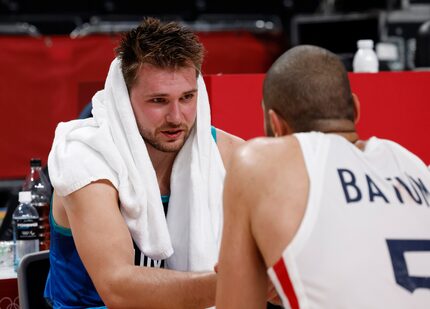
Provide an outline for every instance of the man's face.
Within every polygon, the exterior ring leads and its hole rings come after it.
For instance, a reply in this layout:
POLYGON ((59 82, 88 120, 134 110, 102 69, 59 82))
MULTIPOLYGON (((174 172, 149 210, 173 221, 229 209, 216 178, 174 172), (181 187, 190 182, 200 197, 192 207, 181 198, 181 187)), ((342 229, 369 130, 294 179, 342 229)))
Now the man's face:
POLYGON ((163 152, 178 152, 184 144, 190 133, 195 123, 197 106, 197 85, 196 70, 192 67, 180 68, 175 70, 171 69, 162 69, 149 64, 143 64, 138 72, 138 78, 135 84, 131 87, 130 94, 130 99, 140 133, 147 145, 163 152))

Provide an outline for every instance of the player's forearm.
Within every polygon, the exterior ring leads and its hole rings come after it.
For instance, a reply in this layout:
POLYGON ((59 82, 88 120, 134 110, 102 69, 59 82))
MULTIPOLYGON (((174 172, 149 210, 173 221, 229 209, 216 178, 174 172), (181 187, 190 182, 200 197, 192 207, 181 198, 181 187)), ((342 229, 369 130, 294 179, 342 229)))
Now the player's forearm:
POLYGON ((201 273, 183 272, 161 269, 134 267, 129 267, 116 275, 114 274, 97 288, 103 300, 108 308, 205 308, 213 306, 215 302, 216 280, 216 275, 213 273, 201 273))

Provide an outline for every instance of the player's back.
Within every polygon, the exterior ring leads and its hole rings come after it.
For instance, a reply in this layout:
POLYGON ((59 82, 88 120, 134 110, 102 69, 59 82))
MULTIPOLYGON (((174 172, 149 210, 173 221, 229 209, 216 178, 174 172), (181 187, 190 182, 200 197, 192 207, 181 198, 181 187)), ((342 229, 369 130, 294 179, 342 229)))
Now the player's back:
POLYGON ((363 152, 341 136, 316 133, 297 134, 310 180, 307 206, 303 220, 293 240, 283 253, 282 258, 268 271, 286 307, 299 308, 430 308, 430 173, 425 165, 415 156, 400 146, 392 142, 375 138, 370 139, 363 152))

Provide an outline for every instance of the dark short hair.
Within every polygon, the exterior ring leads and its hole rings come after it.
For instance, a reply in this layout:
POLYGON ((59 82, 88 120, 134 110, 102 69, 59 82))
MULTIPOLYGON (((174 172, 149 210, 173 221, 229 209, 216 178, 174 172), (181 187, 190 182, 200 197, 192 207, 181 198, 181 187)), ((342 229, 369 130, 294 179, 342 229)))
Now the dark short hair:
POLYGON ((195 66, 197 76, 201 70, 203 60, 204 50, 203 46, 199 41, 196 35, 189 29, 176 22, 172 22, 164 23, 155 18, 148 17, 143 20, 141 24, 137 27, 124 34, 119 45, 116 49, 117 56, 121 59, 122 65, 122 70, 126 84, 129 89, 135 83, 137 76, 137 72, 141 64, 146 63, 162 68, 176 69, 186 67, 195 66))
POLYGON ((319 131, 318 124, 320 120, 326 120, 345 119, 354 121, 354 105, 347 72, 339 57, 327 50, 319 47, 308 45, 303 45, 292 48, 279 57, 267 72, 263 88, 263 95, 266 110, 272 109, 288 122, 292 129, 297 132, 319 131))

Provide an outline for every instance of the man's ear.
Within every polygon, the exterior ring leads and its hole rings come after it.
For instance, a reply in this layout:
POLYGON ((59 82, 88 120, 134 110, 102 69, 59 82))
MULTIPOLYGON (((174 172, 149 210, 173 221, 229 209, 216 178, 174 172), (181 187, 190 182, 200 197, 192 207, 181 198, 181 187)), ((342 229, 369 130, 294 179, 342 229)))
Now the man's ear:
POLYGON ((272 109, 270 109, 268 113, 269 115, 270 126, 275 137, 283 136, 292 133, 287 123, 277 112, 272 109))
POLYGON ((360 103, 358 97, 355 93, 352 93, 352 96, 354 104, 354 124, 357 124, 360 118, 360 103))

